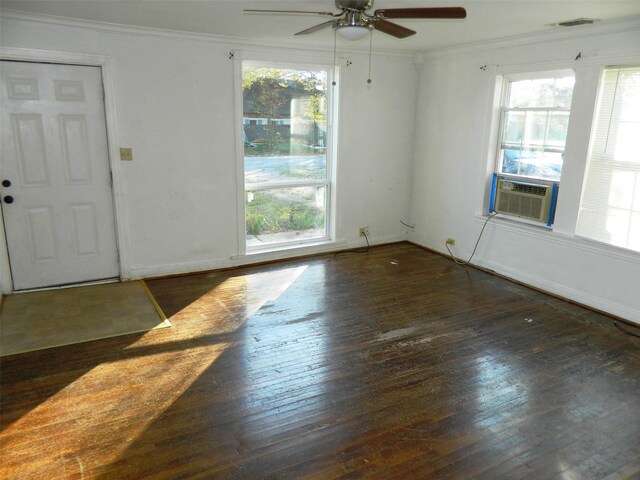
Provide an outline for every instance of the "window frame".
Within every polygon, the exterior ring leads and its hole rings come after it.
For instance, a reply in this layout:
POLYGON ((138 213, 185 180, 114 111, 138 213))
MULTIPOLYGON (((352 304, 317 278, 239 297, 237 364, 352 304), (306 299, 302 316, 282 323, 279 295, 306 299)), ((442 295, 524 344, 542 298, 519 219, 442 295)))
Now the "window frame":
POLYGON ((289 54, 283 55, 262 52, 249 53, 234 51, 233 55, 236 84, 235 93, 236 114, 237 186, 236 204, 238 223, 238 255, 247 255, 280 251, 333 242, 335 241, 336 167, 338 102, 339 94, 337 81, 339 70, 328 57, 308 55, 301 57, 289 54), (305 180, 247 184, 245 180, 244 159, 244 122, 242 81, 243 77, 243 66, 248 63, 258 66, 297 70, 312 69, 327 71, 327 92, 326 177, 320 180, 305 180), (324 187, 324 212, 325 232, 324 236, 280 242, 274 242, 257 246, 247 246, 246 208, 246 193, 275 189, 297 187, 324 187))
POLYGON ((488 100, 485 119, 484 138, 484 162, 479 162, 482 187, 478 191, 475 221, 482 226, 490 214, 488 210, 493 176, 496 171, 496 152, 503 88, 504 77, 526 76, 536 71, 545 76, 553 71, 570 70, 575 71, 575 82, 571 107, 572 118, 567 134, 563 167, 563 181, 558 197, 554 224, 549 228, 539 223, 533 224, 525 219, 499 215, 490 222, 489 226, 501 230, 519 233, 533 239, 548 241, 560 245, 565 245, 632 262, 640 262, 640 253, 577 236, 576 229, 579 207, 586 170, 586 161, 590 145, 590 137, 595 117, 601 74, 604 69, 613 65, 636 65, 640 60, 640 49, 621 54, 607 54, 599 56, 583 57, 578 60, 567 59, 506 65, 488 65, 480 70, 487 74, 486 92, 488 100))
MULTIPOLYGON (((617 137, 621 122, 614 123, 613 110, 609 116, 601 114, 601 108, 606 107, 613 107, 615 103, 617 84, 614 88, 614 96, 609 104, 604 100, 607 71, 618 70, 618 75, 621 70, 629 69, 640 70, 640 59, 631 64, 609 64, 601 67, 599 73, 599 80, 597 88, 596 105, 589 131, 589 147, 584 162, 585 171, 582 180, 582 187, 578 200, 579 206, 575 221, 574 237, 590 242, 594 242, 609 248, 613 248, 630 252, 634 254, 640 254, 640 250, 616 244, 613 240, 607 241, 597 238, 600 232, 588 231, 588 221, 580 227, 580 218, 594 204, 592 199, 584 200, 588 190, 592 194, 601 194, 597 187, 593 190, 589 188, 590 181, 589 172, 591 168, 604 169, 609 172, 616 170, 623 170, 638 174, 638 165, 617 160, 609 155, 604 150, 596 153, 596 149, 603 147, 602 143, 597 142, 595 137, 599 134, 599 121, 605 122, 613 138, 617 137), (593 160, 594 165, 590 165, 593 160)), ((613 207, 610 203, 607 208, 625 212, 629 217, 638 211, 632 205, 628 208, 613 207)), ((597 178, 596 183, 601 181, 597 178)))
MULTIPOLYGON (((507 107, 511 94, 511 83, 519 81, 572 76, 576 80, 576 73, 574 69, 566 68, 556 68, 523 72, 498 74, 497 81, 500 92, 497 107, 497 134, 495 138, 495 151, 493 155, 493 173, 518 180, 547 184, 560 184, 562 176, 562 171, 559 179, 538 177, 529 175, 505 173, 501 172, 503 159, 501 154, 504 143, 503 138, 506 126, 506 118, 507 112, 513 111, 526 112, 530 111, 551 112, 569 112, 568 125, 570 125, 573 106, 573 91, 571 105, 567 107, 507 107)), ((567 141, 565 137, 565 144, 561 154, 564 157, 566 151, 567 141)), ((568 126, 567 135, 569 130, 568 126)))

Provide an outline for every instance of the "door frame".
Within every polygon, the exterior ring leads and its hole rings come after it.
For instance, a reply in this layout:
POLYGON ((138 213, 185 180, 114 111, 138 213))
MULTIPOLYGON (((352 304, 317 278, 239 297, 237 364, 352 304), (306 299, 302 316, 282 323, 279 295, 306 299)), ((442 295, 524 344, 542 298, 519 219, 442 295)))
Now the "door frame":
MULTIPOLYGON (((113 59, 109 56, 69 52, 29 49, 13 47, 0 47, 0 60, 27 61, 38 63, 51 63, 69 65, 100 67, 104 94, 104 103, 109 166, 112 174, 112 200, 113 204, 116 244, 119 255, 119 276, 121 281, 130 278, 130 266, 128 242, 126 199, 123 183, 119 181, 121 174, 119 159, 119 143, 117 137, 117 125, 113 59)), ((0 284, 2 288, 0 293, 4 294, 13 293, 13 285, 5 233, 4 219, 0 211, 0 234, 2 238, 0 242, 0 284)))

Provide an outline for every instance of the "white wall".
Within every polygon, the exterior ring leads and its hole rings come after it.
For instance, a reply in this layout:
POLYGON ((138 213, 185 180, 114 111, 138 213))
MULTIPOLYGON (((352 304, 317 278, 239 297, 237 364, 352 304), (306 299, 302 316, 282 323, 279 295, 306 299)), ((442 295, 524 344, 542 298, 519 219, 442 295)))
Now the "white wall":
MULTIPOLYGON (((134 162, 119 162, 114 181, 122 196, 119 225, 124 256, 124 277, 134 278, 214 268, 261 260, 268 257, 238 257, 238 217, 235 204, 238 186, 236 180, 236 116, 234 98, 234 62, 228 58, 230 50, 252 48, 209 37, 96 26, 13 15, 3 11, 0 43, 3 48, 19 48, 83 53, 109 56, 112 81, 110 93, 114 99, 116 132, 110 132, 120 146, 133 148, 134 162)), ((338 147, 336 245, 321 247, 327 250, 363 245, 357 227, 369 225, 372 244, 406 239, 406 232, 398 220, 409 216, 410 171, 413 149, 417 72, 410 57, 397 55, 374 55, 373 84, 367 87, 368 54, 350 53, 351 66, 342 68, 340 80, 340 135, 338 147)), ((309 56, 323 55, 331 61, 333 52, 308 52, 309 56)), ((290 54, 298 56, 305 53, 293 49, 290 54)), ((279 49, 280 57, 288 52, 279 49)))
MULTIPOLYGON (((120 225, 126 277, 134 278, 213 268, 261 260, 267 257, 238 257, 238 220, 235 204, 237 193, 233 62, 228 59, 229 51, 248 47, 212 38, 174 34, 156 34, 145 30, 109 29, 2 13, 0 46, 105 55, 109 57, 116 119, 114 137, 119 146, 133 147, 135 161, 118 163, 115 182, 122 195, 120 225)), ((405 56, 373 55, 373 85, 367 86, 367 54, 349 53, 352 66, 342 68, 340 83, 341 98, 336 231, 337 244, 326 249, 360 245, 358 226, 369 225, 373 244, 407 238, 400 219, 417 224, 409 240, 443 252, 445 237, 456 238, 455 252, 464 259, 470 254, 482 225, 488 179, 489 120, 496 66, 529 65, 534 70, 545 63, 581 68, 573 59, 578 54, 605 62, 619 55, 634 55, 640 42, 638 25, 621 32, 548 41, 534 38, 511 45, 476 47, 427 56, 418 81, 412 59, 405 56)), ((567 214, 575 205, 576 185, 581 185, 581 135, 576 136, 573 163, 567 157, 558 213, 562 234, 494 219, 489 225, 473 261, 507 276, 633 320, 640 321, 640 257, 572 238, 567 214)), ((6 266, 6 253, 0 244, 0 265, 6 266)), ((6 268, 0 281, 7 292, 6 268)))
POLYGON ((411 203, 411 220, 417 226, 409 238, 416 243, 446 253, 444 242, 448 236, 457 240, 453 251, 464 260, 469 257, 482 227, 487 210, 489 181, 492 164, 491 151, 497 141, 491 123, 496 73, 506 70, 528 72, 551 68, 574 68, 576 72, 576 87, 555 231, 497 218, 489 223, 472 262, 512 278, 640 323, 640 255, 573 238, 574 220, 582 184, 582 177, 595 96, 597 73, 602 65, 617 64, 624 58, 640 63, 640 23, 636 21, 600 29, 586 37, 583 28, 575 38, 560 38, 556 32, 552 39, 540 36, 517 43, 454 50, 427 56, 420 76, 416 140, 411 203), (574 60, 580 51, 583 58, 574 60))

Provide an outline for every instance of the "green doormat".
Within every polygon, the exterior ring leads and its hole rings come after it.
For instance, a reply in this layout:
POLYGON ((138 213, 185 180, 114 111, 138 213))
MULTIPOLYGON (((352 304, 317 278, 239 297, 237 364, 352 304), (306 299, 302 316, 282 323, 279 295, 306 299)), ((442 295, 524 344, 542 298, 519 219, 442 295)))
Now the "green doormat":
POLYGON ((9 355, 122 335, 147 331, 171 326, 142 280, 133 282, 115 283, 16 294, 4 296, 0 313, 0 357, 9 355))

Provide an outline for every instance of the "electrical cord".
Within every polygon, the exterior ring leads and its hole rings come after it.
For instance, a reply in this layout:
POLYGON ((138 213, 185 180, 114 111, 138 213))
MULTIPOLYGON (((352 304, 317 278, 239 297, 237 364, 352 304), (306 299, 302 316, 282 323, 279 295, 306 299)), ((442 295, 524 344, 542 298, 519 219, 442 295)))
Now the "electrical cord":
POLYGON ((336 258, 340 255, 350 254, 355 253, 368 253, 369 249, 370 249, 370 245, 367 234, 363 232, 362 231, 362 235, 365 237, 366 243, 366 247, 360 249, 354 250, 349 250, 341 252, 338 252, 334 254, 334 258, 336 258))
MULTIPOLYGON (((458 265, 465 266, 469 264, 475 253, 479 244, 480 240, 487 225, 490 220, 499 213, 493 213, 485 221, 478 237, 471 255, 467 261, 462 261, 456 258, 451 251, 448 244, 445 241, 445 247, 449 253, 453 261, 458 265)), ((613 324, 618 330, 627 335, 635 337, 640 339, 640 334, 634 332, 622 327, 619 323, 614 321, 613 324)), ((411 228, 415 228, 413 227, 400 220, 401 223, 411 228)))
POLYGON ((402 220, 400 220, 400 223, 412 229, 415 229, 415 225, 411 225, 407 223, 406 223, 402 220))
MULTIPOLYGON (((462 261, 456 258, 453 254, 449 248, 449 246, 445 241, 445 246, 451 257, 454 262, 459 265, 464 266, 468 265, 473 257, 476 251, 479 244, 481 238, 486 226, 491 219, 497 215, 497 212, 488 217, 484 223, 475 245, 471 255, 467 261, 462 261)), ((640 338, 640 334, 634 332, 622 327, 619 323, 614 321, 613 325, 624 334, 638 338, 640 338)), ((401 223, 408 226, 414 228, 406 224, 401 220, 401 223)))
POLYGON ((366 232, 363 231, 362 233, 365 238, 367 246, 366 248, 367 252, 370 247, 369 241, 366 232))
POLYGON ((638 334, 621 327, 618 323, 619 322, 613 322, 614 325, 617 329, 626 334, 635 337, 640 338, 640 334, 638 334))
POLYGON ((493 212, 485 221, 480 233, 478 237, 471 255, 467 261, 462 261, 456 258, 453 254, 449 248, 449 246, 445 241, 445 246, 451 257, 454 262, 459 265, 464 266, 468 265, 475 254, 481 238, 485 229, 485 228, 490 220, 498 214, 493 212))

